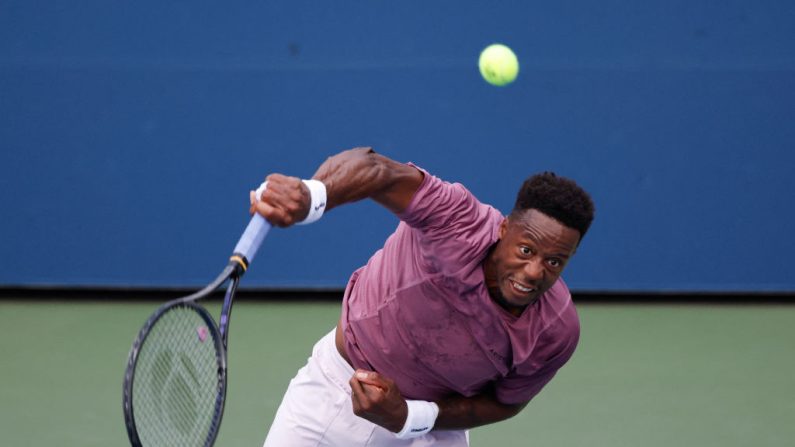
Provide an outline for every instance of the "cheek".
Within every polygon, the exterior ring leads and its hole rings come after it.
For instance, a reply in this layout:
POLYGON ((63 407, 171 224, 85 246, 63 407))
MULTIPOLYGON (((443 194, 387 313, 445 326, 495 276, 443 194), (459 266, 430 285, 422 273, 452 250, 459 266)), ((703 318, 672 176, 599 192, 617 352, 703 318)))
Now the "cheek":
POLYGON ((510 272, 523 269, 523 261, 515 257, 507 256, 503 260, 501 264, 502 270, 506 272, 510 272))
POLYGON ((561 271, 553 271, 547 270, 545 274, 544 280, 546 287, 550 287, 559 279, 561 275, 561 271))

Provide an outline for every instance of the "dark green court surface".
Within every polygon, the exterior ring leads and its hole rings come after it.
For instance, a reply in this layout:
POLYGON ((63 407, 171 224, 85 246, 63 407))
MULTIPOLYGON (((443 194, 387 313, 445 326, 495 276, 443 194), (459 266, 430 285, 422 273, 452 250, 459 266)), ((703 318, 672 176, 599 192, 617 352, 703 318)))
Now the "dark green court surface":
MULTIPOLYGON (((579 306, 583 327, 581 343, 572 361, 520 415, 509 421, 472 431, 472 446, 585 446, 589 447, 754 446, 786 446, 795 438, 795 305, 683 305, 583 304, 579 306)), ((0 300, 0 325, 4 334, 0 342, 0 430, 3 446, 128 446, 121 407, 122 376, 129 346, 139 328, 156 303, 33 302, 0 300)), ((336 324, 339 305, 327 303, 266 303, 243 301, 234 308, 230 336, 230 391, 218 446, 260 446, 288 380, 303 363, 314 341, 336 324)))

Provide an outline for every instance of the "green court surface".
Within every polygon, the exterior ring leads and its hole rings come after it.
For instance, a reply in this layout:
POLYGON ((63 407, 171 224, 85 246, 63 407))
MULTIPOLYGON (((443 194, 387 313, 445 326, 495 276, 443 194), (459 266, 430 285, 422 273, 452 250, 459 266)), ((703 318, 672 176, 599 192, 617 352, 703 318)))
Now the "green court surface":
MULTIPOLYGON (((645 446, 790 446, 795 438, 795 305, 679 305, 581 304, 582 339, 574 358, 520 415, 508 421, 472 431, 472 446, 645 446)), ((0 301, 0 326, 5 334, 0 341, 0 430, 3 446, 128 446, 121 406, 122 377, 130 342, 156 303, 122 303, 23 301, 0 301)), ((230 389, 218 446, 260 446, 287 382, 305 360, 313 343, 337 322, 338 303, 281 303, 240 301, 233 311, 230 338, 230 389)))

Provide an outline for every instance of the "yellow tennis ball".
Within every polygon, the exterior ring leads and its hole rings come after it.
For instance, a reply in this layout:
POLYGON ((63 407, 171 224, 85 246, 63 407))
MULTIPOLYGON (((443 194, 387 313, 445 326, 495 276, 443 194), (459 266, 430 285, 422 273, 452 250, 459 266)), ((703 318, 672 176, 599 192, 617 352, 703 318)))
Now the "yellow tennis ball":
POLYGON ((513 51, 508 47, 502 44, 492 44, 485 48, 481 53, 479 59, 479 66, 480 72, 484 79, 491 84, 497 86, 504 86, 514 81, 518 74, 519 70, 519 66, 517 58, 513 51))

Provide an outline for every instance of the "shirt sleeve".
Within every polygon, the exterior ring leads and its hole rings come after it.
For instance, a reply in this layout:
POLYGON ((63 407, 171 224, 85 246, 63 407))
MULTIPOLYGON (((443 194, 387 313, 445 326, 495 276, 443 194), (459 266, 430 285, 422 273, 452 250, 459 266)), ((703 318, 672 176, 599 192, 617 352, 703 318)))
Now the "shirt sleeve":
POLYGON ((497 382, 495 387, 497 400, 505 404, 519 404, 528 402, 538 394, 552 379, 560 368, 567 363, 575 351, 579 338, 579 325, 576 329, 563 338, 557 338, 557 341, 550 350, 550 354, 542 355, 543 361, 540 365, 536 362, 519 365, 512 370, 507 376, 497 382))
POLYGON ((482 261, 488 249, 497 239, 497 228, 503 216, 495 209, 478 201, 464 186, 458 183, 448 183, 419 168, 424 173, 424 179, 409 205, 398 217, 419 234, 423 248, 423 256, 433 264, 436 269, 445 273, 453 273, 482 261))

